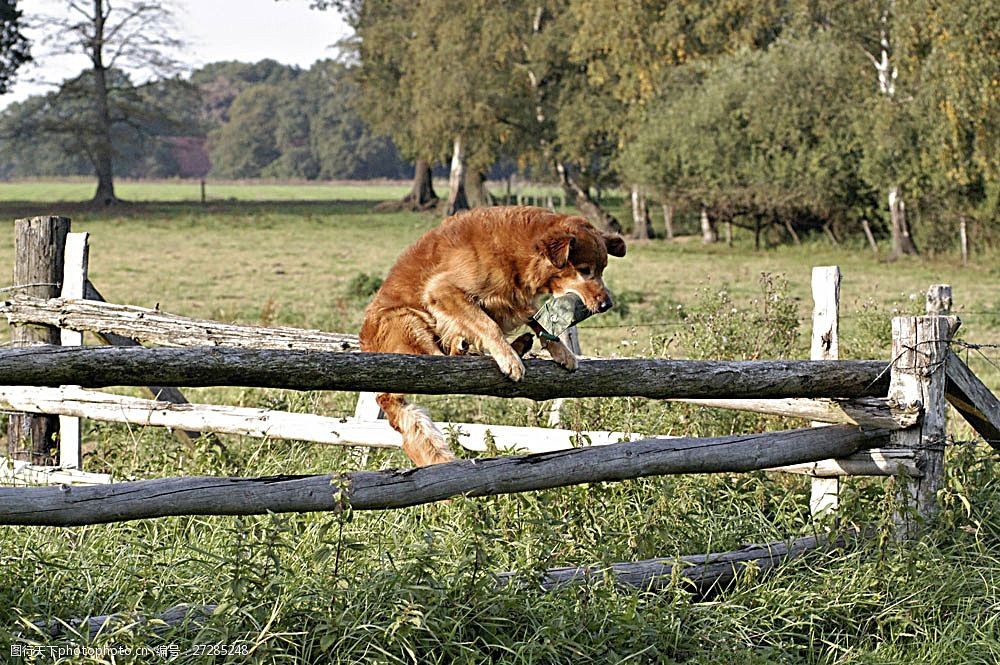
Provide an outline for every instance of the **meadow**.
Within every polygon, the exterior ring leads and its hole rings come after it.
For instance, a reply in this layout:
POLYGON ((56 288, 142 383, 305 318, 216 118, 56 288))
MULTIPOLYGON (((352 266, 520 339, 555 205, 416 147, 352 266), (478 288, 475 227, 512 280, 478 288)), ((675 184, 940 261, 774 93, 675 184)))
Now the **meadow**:
MULTIPOLYGON (((387 512, 166 519, 69 529, 0 527, 0 644, 89 646, 97 651, 79 656, 31 656, 15 662, 150 662, 135 656, 108 657, 101 647, 169 646, 177 663, 963 663, 1000 661, 1000 510, 998 457, 955 418, 941 515, 916 542, 899 542, 890 536, 894 481, 851 479, 842 498, 840 525, 869 527, 876 537, 790 562, 771 575, 744 574, 733 587, 707 600, 693 599, 680 581, 659 593, 619 590, 609 582, 545 593, 530 582, 539 571, 555 565, 593 564, 721 550, 813 532, 806 479, 762 472, 645 479, 483 499, 465 499, 387 512), (123 622, 93 638, 42 636, 34 623, 120 612, 155 614, 183 602, 217 606, 201 624, 165 631, 150 623, 123 622), (526 582, 497 591, 490 572, 517 571, 526 582), (197 645, 236 645, 225 658, 197 645)), ((200 204, 198 183, 122 183, 118 193, 130 203, 103 211, 77 203, 91 194, 90 182, 0 182, 0 218, 61 214, 72 218, 74 230, 91 232, 90 277, 108 300, 212 319, 355 332, 371 289, 407 244, 440 221, 434 214, 372 213, 375 202, 405 193, 406 184, 209 183, 209 202, 200 204)), ((860 245, 834 246, 822 238, 755 251, 751 239, 737 232, 733 246, 705 247, 694 237, 634 243, 605 273, 620 306, 582 324, 583 351, 596 356, 727 357, 808 357, 810 267, 837 264, 843 270, 841 356, 889 360, 889 317, 921 311, 929 283, 952 283, 963 340, 988 345, 1000 343, 1000 262, 995 252, 976 255, 966 268, 950 253, 888 263, 860 245)), ((87 423, 85 468, 124 479, 187 475, 251 475, 315 473, 406 465, 402 454, 230 437, 186 447, 163 430, 87 423)), ((572 426, 706 436, 800 425, 793 421, 636 399, 572 400, 565 409, 572 426)), ((191 400, 343 415, 353 414, 354 394, 216 388, 187 391, 191 400)), ((522 400, 432 397, 419 400, 437 418, 541 426, 549 405, 522 400)), ((989 347, 967 353, 970 366, 996 391, 1000 388, 1000 353, 989 347)), ((0 237, 0 273, 12 274, 12 223, 0 237)))

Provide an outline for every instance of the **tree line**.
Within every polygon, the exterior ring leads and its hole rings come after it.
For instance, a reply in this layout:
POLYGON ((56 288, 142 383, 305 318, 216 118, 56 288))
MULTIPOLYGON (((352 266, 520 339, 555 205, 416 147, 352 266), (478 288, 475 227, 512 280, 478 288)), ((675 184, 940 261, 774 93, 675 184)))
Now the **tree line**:
MULTIPOLYGON (((390 138, 373 134, 354 107, 358 93, 350 67, 327 59, 305 70, 266 59, 257 63, 223 62, 206 65, 184 78, 175 77, 137 86, 125 71, 109 70, 107 80, 115 175, 138 178, 200 177, 241 178, 353 179, 410 177, 413 169, 401 158, 390 138)), ((83 175, 94 173, 93 159, 98 141, 92 103, 93 72, 89 71, 62 83, 56 91, 13 104, 0 114, 0 149, 6 157, 0 167, 0 177, 83 175)))
MULTIPOLYGON (((677 214, 699 220, 705 241, 718 240, 720 224, 749 228, 757 239, 820 232, 835 240, 881 234, 891 237, 894 255, 948 244, 959 222, 987 241, 1000 240, 1000 5, 969 0, 877 0, 865 4, 843 0, 501 0, 309 0, 313 8, 340 10, 354 29, 346 61, 322 61, 305 71, 271 62, 211 64, 182 79, 170 54, 177 44, 166 27, 167 4, 125 0, 112 10, 103 0, 93 0, 92 12, 51 31, 61 48, 86 52, 93 65, 53 93, 11 106, 0 118, 0 141, 7 158, 0 175, 95 172, 99 180, 97 200, 109 203, 110 157, 118 174, 167 177, 187 168, 177 157, 204 146, 214 176, 233 177, 359 178, 413 173, 413 189, 400 206, 426 209, 438 200, 430 183, 431 167, 450 164, 447 212, 492 202, 484 177, 499 163, 535 179, 556 183, 581 212, 605 228, 618 231, 623 225, 603 206, 599 192, 618 187, 631 195, 633 235, 652 235, 651 204, 658 204, 669 237, 677 214), (162 75, 134 84, 134 61, 157 65, 162 75), (124 34, 144 36, 145 41, 114 42, 124 34)), ((5 39, 0 42, 0 86, 27 56, 15 0, 2 0, 5 39)))
MULTIPOLYGON (((872 230, 891 236, 894 254, 916 253, 918 236, 927 247, 947 244, 958 221, 971 223, 983 239, 1000 240, 1000 5, 969 0, 855 3, 845 0, 522 0, 451 2, 447 0, 342 0, 312 3, 318 8, 337 7, 352 23, 363 114, 375 129, 391 136, 404 155, 421 167, 451 160, 450 210, 462 206, 478 175, 502 157, 515 161, 520 168, 559 183, 584 214, 610 229, 622 226, 592 194, 615 184, 632 193, 635 236, 651 234, 649 199, 660 201, 668 235, 676 210, 700 216, 706 241, 717 239, 720 220, 754 230, 756 237, 777 228, 794 240, 813 229, 837 240, 872 230)), ((422 205, 417 182, 411 200, 422 205)))

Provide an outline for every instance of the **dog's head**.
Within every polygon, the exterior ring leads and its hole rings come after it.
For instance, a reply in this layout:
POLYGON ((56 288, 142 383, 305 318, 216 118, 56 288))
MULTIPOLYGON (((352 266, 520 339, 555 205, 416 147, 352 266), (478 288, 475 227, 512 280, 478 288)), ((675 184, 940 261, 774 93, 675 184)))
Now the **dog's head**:
POLYGON ((613 306, 613 300, 603 280, 603 273, 607 265, 609 255, 619 257, 625 256, 626 248, 624 240, 619 236, 601 232, 581 217, 566 217, 549 230, 539 243, 539 249, 551 267, 551 276, 545 284, 545 290, 557 296, 572 292, 578 295, 590 311, 596 313, 605 312, 613 306))

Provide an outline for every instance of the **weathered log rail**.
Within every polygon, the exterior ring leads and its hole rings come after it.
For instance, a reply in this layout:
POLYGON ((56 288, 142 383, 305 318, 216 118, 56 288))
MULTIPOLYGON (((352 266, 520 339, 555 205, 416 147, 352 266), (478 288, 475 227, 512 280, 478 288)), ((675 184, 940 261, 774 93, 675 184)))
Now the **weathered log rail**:
MULTIPOLYGON (((852 532, 846 535, 823 534, 757 544, 748 544, 731 551, 600 565, 550 568, 539 577, 511 572, 495 573, 493 577, 498 588, 519 584, 551 590, 569 585, 601 582, 609 577, 621 588, 637 588, 644 591, 658 591, 673 585, 678 580, 698 598, 708 598, 730 585, 744 569, 752 566, 758 574, 766 574, 782 564, 812 552, 835 550, 847 546, 856 535, 852 532)), ((196 631, 216 609, 217 605, 200 605, 184 603, 154 614, 139 612, 122 612, 85 618, 60 619, 34 622, 35 629, 54 639, 69 634, 81 634, 92 640, 99 634, 121 626, 140 625, 159 635, 187 626, 196 631)))
POLYGON ((463 495, 473 497, 541 490, 592 482, 617 481, 655 475, 694 473, 743 472, 850 455, 859 449, 884 443, 887 431, 866 432, 849 425, 771 433, 708 438, 649 439, 632 442, 527 455, 458 461, 415 469, 353 472, 340 476, 331 475, 248 478, 193 477, 150 480, 79 487, 0 488, 0 525, 73 526, 182 515, 241 515, 317 511, 374 510, 408 507, 463 495))
POLYGON ((559 567, 546 570, 539 577, 530 579, 515 573, 501 573, 495 576, 500 586, 521 583, 537 585, 548 591, 575 584, 584 584, 610 579, 619 587, 630 587, 648 591, 658 591, 675 584, 678 579, 702 599, 730 585, 740 573, 750 565, 760 573, 765 573, 786 562, 813 551, 843 547, 849 539, 825 534, 820 536, 811 535, 794 539, 746 545, 737 550, 721 552, 600 565, 559 567))
MULTIPOLYGON (((380 448, 401 448, 401 436, 384 420, 372 421, 266 409, 208 404, 174 403, 162 400, 152 400, 65 386, 58 388, 0 385, 0 408, 14 411, 79 417, 99 421, 184 429, 195 435, 208 432, 336 445, 356 445, 380 448)), ((450 422, 440 422, 436 425, 468 450, 485 451, 491 445, 499 451, 543 452, 571 448, 584 442, 590 445, 603 445, 646 437, 627 432, 593 431, 450 422)), ((0 480, 4 474, 0 466, 0 480)))
POLYGON ((234 386, 307 390, 351 390, 429 394, 468 394, 530 398, 626 396, 655 398, 822 397, 859 397, 884 396, 888 386, 888 364, 880 361, 688 361, 645 359, 582 360, 574 373, 548 360, 527 360, 525 377, 517 383, 505 378, 489 357, 459 357, 195 347, 182 349, 146 348, 36 346, 0 350, 0 384, 45 386, 78 385, 83 387, 134 386, 152 383, 185 387, 234 386))
MULTIPOLYGON (((270 327, 228 324, 209 320, 191 318, 167 313, 154 309, 101 302, 96 300, 55 298, 45 299, 19 295, 0 302, 0 314, 5 315, 11 324, 42 324, 64 329, 137 339, 166 347, 205 346, 223 346, 236 348, 352 351, 360 349, 357 335, 285 327, 270 327)), ((92 295, 96 295, 96 290, 91 286, 92 295)))

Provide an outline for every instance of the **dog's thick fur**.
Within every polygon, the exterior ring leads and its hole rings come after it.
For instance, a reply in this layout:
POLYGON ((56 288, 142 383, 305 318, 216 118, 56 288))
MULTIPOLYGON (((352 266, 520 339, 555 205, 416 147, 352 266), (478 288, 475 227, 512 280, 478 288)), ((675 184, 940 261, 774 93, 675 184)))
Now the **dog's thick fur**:
MULTIPOLYGON (((359 340, 363 351, 416 354, 457 355, 469 352, 486 353, 493 357, 503 374, 517 382, 525 372, 521 357, 531 346, 531 333, 520 336, 513 347, 504 337, 530 321, 544 294, 560 295, 574 291, 592 312, 603 312, 613 304, 602 278, 608 255, 625 256, 625 243, 620 237, 600 232, 584 219, 530 207, 500 207, 471 210, 445 220, 442 225, 426 233, 402 254, 366 310, 359 340)), ((403 436, 403 450, 417 466, 454 460, 441 433, 423 410, 407 403, 402 394, 378 394, 377 400, 391 424, 403 436)), ((559 341, 540 339, 555 361, 572 370, 576 368, 576 357, 559 341)))

